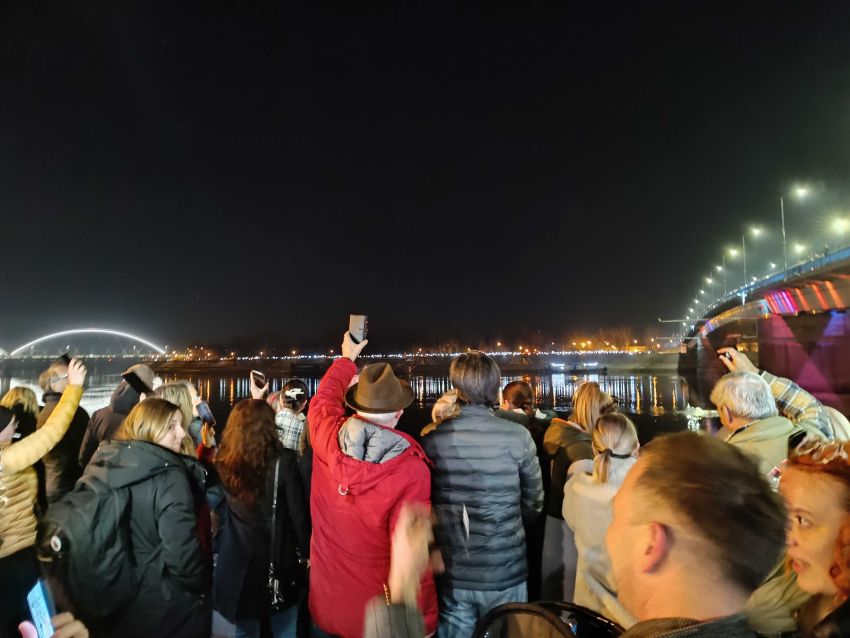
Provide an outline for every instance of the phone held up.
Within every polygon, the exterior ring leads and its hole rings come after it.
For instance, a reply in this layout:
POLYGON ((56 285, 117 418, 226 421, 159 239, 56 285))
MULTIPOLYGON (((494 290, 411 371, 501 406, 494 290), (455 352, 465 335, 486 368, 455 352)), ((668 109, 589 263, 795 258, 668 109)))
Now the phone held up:
POLYGON ((31 590, 27 593, 27 599, 33 624, 36 627, 38 638, 50 638, 54 632, 51 619, 55 612, 55 608, 49 591, 44 580, 39 580, 31 590))
POLYGON ((351 339, 356 343, 361 343, 366 339, 368 331, 368 317, 365 315, 355 315, 351 314, 349 320, 349 334, 351 335, 351 339))
POLYGON ((216 426, 216 421, 211 410, 206 400, 200 400, 196 407, 198 415, 202 422, 210 426, 216 426))
POLYGON ((254 383, 258 388, 262 388, 266 385, 267 381, 265 374, 261 372, 253 369, 250 373, 254 383))

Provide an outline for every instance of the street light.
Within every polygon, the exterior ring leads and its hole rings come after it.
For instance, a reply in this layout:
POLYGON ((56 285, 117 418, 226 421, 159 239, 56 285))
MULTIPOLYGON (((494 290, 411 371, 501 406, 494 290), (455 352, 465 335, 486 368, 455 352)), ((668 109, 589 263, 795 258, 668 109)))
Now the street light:
MULTIPOLYGON (((782 235, 784 270, 787 271, 787 246, 784 211, 784 195, 780 195, 781 227, 782 235)), ((809 191, 808 187, 804 186, 798 186, 794 188, 793 193, 797 199, 803 199, 808 195, 809 191)))

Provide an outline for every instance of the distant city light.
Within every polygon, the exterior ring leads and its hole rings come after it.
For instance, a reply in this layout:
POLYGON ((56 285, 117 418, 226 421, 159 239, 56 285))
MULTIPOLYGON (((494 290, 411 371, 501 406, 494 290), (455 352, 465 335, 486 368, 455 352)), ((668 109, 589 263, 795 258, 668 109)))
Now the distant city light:
POLYGON ((754 237, 758 237, 762 233, 762 229, 757 227, 753 227, 752 229, 751 227, 751 232, 754 237))
POLYGON ((713 283, 713 279, 710 277, 705 277, 706 283, 711 284, 713 283))
POLYGON ((799 198, 803 198, 807 196, 809 192, 808 188, 803 186, 799 186, 794 189, 794 194, 799 198))
POLYGON ((732 248, 728 250, 728 252, 731 256, 736 257, 738 254, 738 250, 734 248, 732 248))

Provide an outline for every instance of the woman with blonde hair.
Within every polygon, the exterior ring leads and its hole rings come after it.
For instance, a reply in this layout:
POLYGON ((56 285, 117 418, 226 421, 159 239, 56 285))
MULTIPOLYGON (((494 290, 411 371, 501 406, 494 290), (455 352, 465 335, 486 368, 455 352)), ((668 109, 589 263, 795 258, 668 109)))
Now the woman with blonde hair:
POLYGON ((131 507, 129 525, 134 563, 140 566, 137 576, 140 582, 138 594, 128 606, 109 617, 105 634, 125 637, 175 636, 188 637, 210 635, 211 625, 209 566, 204 560, 196 528, 196 503, 203 493, 205 473, 196 459, 181 453, 186 435, 181 408, 163 399, 151 397, 136 405, 127 416, 114 440, 102 443, 87 466, 83 479, 99 480, 112 489, 126 488, 130 490, 131 507))
POLYGON ((619 413, 601 415, 592 432, 592 446, 594 454, 592 474, 581 471, 575 472, 565 484, 562 512, 567 525, 573 530, 578 557, 573 602, 594 610, 627 626, 635 621, 618 602, 609 558, 605 543, 605 535, 612 519, 612 501, 627 473, 636 461, 639 445, 636 428, 630 419, 619 413))
POLYGON ((601 389, 598 383, 588 381, 578 386, 573 397, 573 410, 568 420, 553 418, 544 435, 543 445, 548 462, 548 474, 550 478, 550 492, 544 507, 547 514, 543 553, 542 597, 547 600, 570 600, 574 589, 577 556, 571 530, 564 521, 562 512, 563 492, 570 466, 577 461, 593 458, 591 434, 594 425, 600 416, 616 409, 613 398, 601 389))
POLYGON ((195 447, 191 438, 188 434, 189 425, 193 419, 193 407, 191 394, 186 385, 180 382, 169 382, 161 386, 154 392, 153 396, 163 399, 175 405, 181 411, 183 428, 187 434, 181 442, 181 447, 180 452, 190 456, 196 456, 195 447))
POLYGON ((69 427, 82 395, 86 370, 80 361, 72 360, 68 367, 68 385, 51 416, 40 430, 24 437, 16 437, 17 419, 10 408, 0 408, 0 635, 16 635, 17 624, 29 616, 25 595, 40 576, 34 547, 37 527, 36 511, 38 484, 34 465, 60 441, 69 427))
POLYGON ((0 407, 4 407, 13 411, 17 419, 17 428, 16 432, 20 438, 25 437, 32 433, 36 430, 36 426, 38 411, 38 400, 33 390, 24 386, 17 386, 10 389, 0 400, 0 407))

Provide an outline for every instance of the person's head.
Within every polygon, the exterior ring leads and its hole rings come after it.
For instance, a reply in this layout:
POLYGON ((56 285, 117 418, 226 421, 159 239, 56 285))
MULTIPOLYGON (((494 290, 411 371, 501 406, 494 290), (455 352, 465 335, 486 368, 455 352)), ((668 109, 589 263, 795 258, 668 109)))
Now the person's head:
POLYGON ((711 437, 690 432, 659 436, 641 449, 640 458, 627 475, 613 502, 613 520, 605 537, 620 599, 628 610, 640 620, 669 616, 687 615, 698 620, 742 611, 747 598, 760 584, 775 564, 782 550, 785 537, 785 507, 753 460, 737 448, 711 437))
MULTIPOLYGON (((175 405, 180 409, 182 417, 182 422, 184 429, 188 428, 190 422, 192 421, 194 412, 192 400, 190 392, 184 384, 179 382, 171 382, 162 385, 154 391, 153 396, 163 399, 175 405)), ((194 453, 191 437, 187 437, 183 440, 181 452, 190 455, 194 453)))
POLYGON ((787 465, 782 474, 779 491, 786 501, 789 517, 787 544, 789 567, 797 573, 797 583, 806 593, 833 596, 838 593, 850 596, 850 442, 828 442, 808 437, 789 453, 787 465))
POLYGON ((382 362, 367 365, 362 370, 357 381, 348 388, 345 395, 345 403, 366 420, 388 427, 395 427, 404 411, 412 402, 414 398, 414 393, 410 385, 396 377, 390 365, 382 362))
POLYGON ((62 393, 68 385, 68 367, 63 361, 59 360, 52 363, 49 368, 40 374, 37 382, 44 392, 55 392, 62 393))
POLYGON ((299 379, 292 379, 284 384, 280 391, 278 399, 279 405, 281 409, 288 409, 298 413, 302 412, 306 406, 309 397, 308 388, 305 382, 299 379))
POLYGON ((579 425, 587 432, 591 432, 595 424, 601 415, 612 412, 616 409, 616 405, 611 395, 601 390, 599 383, 589 381, 581 384, 576 390, 572 400, 573 408, 570 420, 579 425))
POLYGON ((597 483, 605 483, 608 479, 609 469, 613 463, 617 463, 636 457, 639 447, 637 432, 633 422, 621 413, 615 412, 600 416, 593 429, 592 438, 592 446, 594 454, 594 464, 593 477, 597 483))
POLYGON ((721 424, 732 432, 752 422, 778 415, 777 407, 769 386, 765 380, 759 375, 748 371, 735 371, 726 374, 719 379, 711 391, 710 400, 717 408, 721 424))
POLYGON ((501 408, 507 410, 521 410, 530 417, 533 417, 535 413, 534 400, 534 392, 532 387, 528 382, 521 380, 516 380, 507 384, 502 391, 502 399, 501 408))
POLYGON ((5 444, 12 441, 17 427, 17 420, 15 414, 11 409, 0 406, 0 444, 5 444))
POLYGON ((456 417, 460 414, 460 407, 458 403, 457 389, 451 389, 441 395, 435 403, 432 409, 432 421, 437 422, 456 417))
POLYGON ((449 375, 452 386, 458 391, 459 400, 463 403, 471 405, 485 405, 493 407, 499 404, 499 397, 500 371, 495 361, 483 352, 471 351, 460 355, 454 359, 450 367, 449 375))
POLYGON ((28 414, 32 416, 36 416, 38 412, 38 402, 35 393, 29 388, 21 386, 17 386, 10 389, 0 400, 0 407, 9 408, 20 414, 28 414))
POLYGON ((182 445, 187 436, 181 409, 174 404, 161 398, 151 397, 140 402, 132 409, 123 422, 116 437, 120 440, 134 440, 154 443, 178 453, 182 452, 182 445))
POLYGON ((235 405, 227 421, 217 453, 215 463, 224 486, 231 496, 250 505, 255 504, 265 492, 267 475, 281 445, 278 439, 275 427, 275 412, 265 401, 257 399, 244 399, 235 405))
POLYGON ((196 407, 200 397, 197 387, 190 381, 185 379, 180 379, 174 382, 182 385, 186 388, 190 395, 192 408, 192 415, 198 417, 197 407, 196 407))

